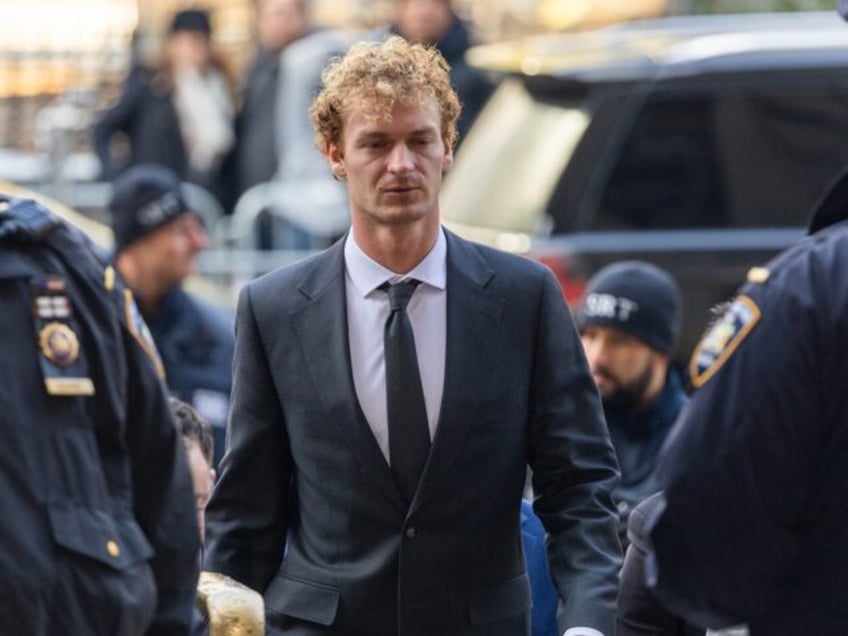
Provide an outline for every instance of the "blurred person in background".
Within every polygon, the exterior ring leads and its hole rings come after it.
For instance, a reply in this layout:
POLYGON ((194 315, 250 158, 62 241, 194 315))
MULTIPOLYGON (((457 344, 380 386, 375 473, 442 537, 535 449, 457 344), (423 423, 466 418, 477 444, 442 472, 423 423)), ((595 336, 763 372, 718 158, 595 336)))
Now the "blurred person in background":
POLYGON ((173 396, 169 396, 169 403, 170 411, 184 444, 193 486, 201 541, 205 538, 205 508, 209 501, 216 476, 216 472, 214 468, 214 436, 212 426, 189 404, 173 396))
POLYGON ((330 241, 341 235, 349 226, 344 188, 333 179, 321 154, 314 145, 308 111, 312 98, 320 86, 321 72, 332 56, 344 54, 351 41, 350 35, 340 30, 319 28, 314 25, 308 0, 263 0, 258 7, 258 33, 263 44, 258 51, 245 87, 244 102, 237 124, 237 145, 227 165, 233 210, 246 199, 242 196, 255 185, 253 196, 247 197, 247 209, 257 207, 266 211, 258 220, 258 246, 266 248, 311 248, 318 235, 314 227, 327 228, 326 219, 333 219, 330 241))
MULTIPOLYGON (((194 614, 194 626, 192 632, 193 636, 259 636, 265 633, 262 600, 255 592, 226 577, 210 577, 207 572, 199 581, 197 602, 194 614)), ((169 400, 170 411, 185 448, 193 485, 201 542, 205 539, 205 509, 210 497, 217 472, 212 468, 214 453, 214 440, 212 427, 196 410, 183 401, 171 396, 169 400)))
POLYGON ((175 13, 164 43, 161 59, 151 66, 140 64, 131 69, 117 102, 100 116, 93 129, 93 145, 101 164, 103 179, 112 180, 129 166, 152 163, 170 168, 179 178, 201 185, 222 200, 224 195, 220 172, 222 163, 236 140, 233 126, 234 106, 230 82, 212 47, 210 18, 204 10, 191 9, 175 13), (120 133, 128 145, 126 157, 113 157, 113 145, 120 133))
POLYGON ((450 65, 450 78, 462 104, 462 111, 458 123, 458 144, 462 142, 471 125, 485 104, 493 89, 493 84, 483 70, 474 68, 466 62, 465 55, 472 43, 468 27, 455 13, 451 0, 394 0, 394 19, 389 29, 391 33, 400 35, 411 42, 435 46, 450 65))
POLYGON ((138 305, 161 355, 169 388, 178 397, 189 403, 213 425, 217 448, 222 449, 231 387, 231 363, 234 344, 231 316, 182 290, 182 282, 195 271, 197 254, 207 245, 207 237, 198 215, 187 206, 179 180, 171 171, 156 165, 140 165, 132 168, 118 178, 109 204, 115 241, 114 265, 137 299, 138 305))
POLYGON ((576 321, 591 372, 600 392, 607 424, 621 472, 621 480, 613 493, 621 519, 620 531, 623 545, 627 542, 626 532, 627 518, 634 506, 659 489, 654 476, 657 455, 669 431, 687 399, 680 375, 670 362, 681 324, 681 296, 677 283, 667 272, 649 263, 638 261, 623 261, 603 267, 588 282, 584 297, 576 313, 576 321))
POLYGON ((280 75, 281 55, 290 44, 312 32, 313 28, 306 0, 258 0, 256 12, 256 33, 258 40, 258 47, 246 74, 242 95, 242 102, 236 121, 236 144, 233 151, 235 189, 233 203, 237 197, 253 185, 271 180, 277 171, 280 139, 277 133, 279 86, 282 79, 280 75))
MULTIPOLYGON (((211 425, 205 420, 187 403, 171 395, 169 399, 170 412, 184 445, 193 487, 201 546, 200 562, 202 562, 202 544, 205 538, 205 509, 210 497, 216 474, 213 467, 214 457, 214 439, 211 425)), ((204 615, 202 603, 200 607, 194 609, 195 623, 193 632, 194 636, 208 636, 208 616, 204 615)))
POLYGON ((158 359, 130 295, 124 292, 111 267, 104 267, 86 237, 34 201, 2 197, 0 209, 0 373, 0 508, 0 630, 5 635, 184 636, 190 632, 198 566, 199 537, 185 455, 170 415, 158 359))

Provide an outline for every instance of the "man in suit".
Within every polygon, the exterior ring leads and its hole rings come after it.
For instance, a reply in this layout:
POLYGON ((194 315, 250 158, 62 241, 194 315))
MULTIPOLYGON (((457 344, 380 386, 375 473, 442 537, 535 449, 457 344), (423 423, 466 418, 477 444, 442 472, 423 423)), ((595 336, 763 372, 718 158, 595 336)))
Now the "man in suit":
POLYGON ((530 590, 522 551, 519 508, 528 463, 532 469, 536 510, 549 535, 547 558, 562 601, 561 630, 569 636, 613 635, 620 550, 611 493, 619 477, 599 401, 576 331, 552 274, 537 263, 464 241, 440 227, 438 197, 443 172, 451 165, 459 102, 449 82, 446 63, 438 52, 393 36, 384 42, 359 43, 328 68, 310 115, 333 174, 347 185, 352 231, 326 252, 260 278, 243 289, 239 302, 231 418, 222 473, 208 509, 206 570, 225 574, 264 593, 270 633, 303 635, 510 636, 529 634, 530 590))

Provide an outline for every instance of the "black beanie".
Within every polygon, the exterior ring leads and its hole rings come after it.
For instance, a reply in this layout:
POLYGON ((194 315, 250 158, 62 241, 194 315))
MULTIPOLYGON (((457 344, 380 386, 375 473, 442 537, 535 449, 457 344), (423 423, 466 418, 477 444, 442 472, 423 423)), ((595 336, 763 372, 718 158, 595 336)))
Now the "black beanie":
POLYGON ((186 9, 178 12, 174 14, 170 27, 169 32, 173 34, 178 32, 189 31, 197 32, 207 35, 211 35, 211 25, 208 13, 204 10, 194 9, 186 9))
POLYGON ((611 327, 627 332, 662 354, 670 354, 675 346, 681 323, 681 299, 679 287, 673 278, 665 271, 651 264, 638 261, 622 261, 608 266, 597 272, 588 282, 583 301, 576 312, 576 322, 579 330, 589 326, 611 327))
POLYGON ((128 170, 116 180, 109 205, 115 242, 115 250, 116 254, 127 246, 177 218, 189 210, 181 189, 180 181, 175 174, 166 168, 154 165, 138 165, 128 170))

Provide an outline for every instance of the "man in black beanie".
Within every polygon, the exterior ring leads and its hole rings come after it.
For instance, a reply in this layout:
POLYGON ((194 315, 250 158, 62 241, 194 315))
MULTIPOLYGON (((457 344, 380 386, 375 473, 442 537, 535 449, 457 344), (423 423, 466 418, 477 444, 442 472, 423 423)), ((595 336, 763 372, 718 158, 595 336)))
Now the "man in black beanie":
POLYGON ((626 546, 626 520, 633 507, 658 489, 652 475, 656 457, 669 430, 686 401, 682 381, 670 361, 681 323, 681 300, 678 285, 667 272, 651 264, 637 261, 625 261, 612 264, 600 270, 589 281, 584 298, 576 313, 576 322, 591 371, 602 398, 605 416, 621 470, 621 480, 614 493, 621 518, 621 539, 626 546))
POLYGON ((156 165, 143 164, 130 169, 117 180, 109 206, 115 240, 114 266, 133 293, 162 358, 168 386, 173 394, 192 405, 213 426, 218 459, 223 448, 231 384, 230 368, 233 350, 232 318, 219 309, 201 302, 182 290, 182 282, 194 272, 196 255, 208 245, 207 235, 197 214, 188 207, 178 177, 168 169, 156 165))

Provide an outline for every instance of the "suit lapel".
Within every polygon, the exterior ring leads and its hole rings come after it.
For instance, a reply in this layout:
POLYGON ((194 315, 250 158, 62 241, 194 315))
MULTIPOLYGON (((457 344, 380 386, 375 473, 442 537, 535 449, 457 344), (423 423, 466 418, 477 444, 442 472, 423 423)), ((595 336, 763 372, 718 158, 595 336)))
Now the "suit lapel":
POLYGON ((360 408, 352 379, 346 310, 343 238, 316 260, 316 265, 306 275, 298 287, 306 302, 293 315, 294 325, 303 345, 305 364, 316 394, 321 400, 330 418, 347 444, 360 458, 364 466, 387 496, 405 511, 406 504, 394 480, 389 467, 360 408))
POLYGON ((426 495, 441 468, 450 465, 452 456, 463 443, 466 431, 474 419, 481 395, 485 395, 491 366, 491 358, 500 327, 504 298, 489 286, 495 274, 477 250, 470 244, 446 231, 448 242, 447 287, 447 329, 444 389, 439 424, 416 498, 413 502, 413 510, 426 495))

